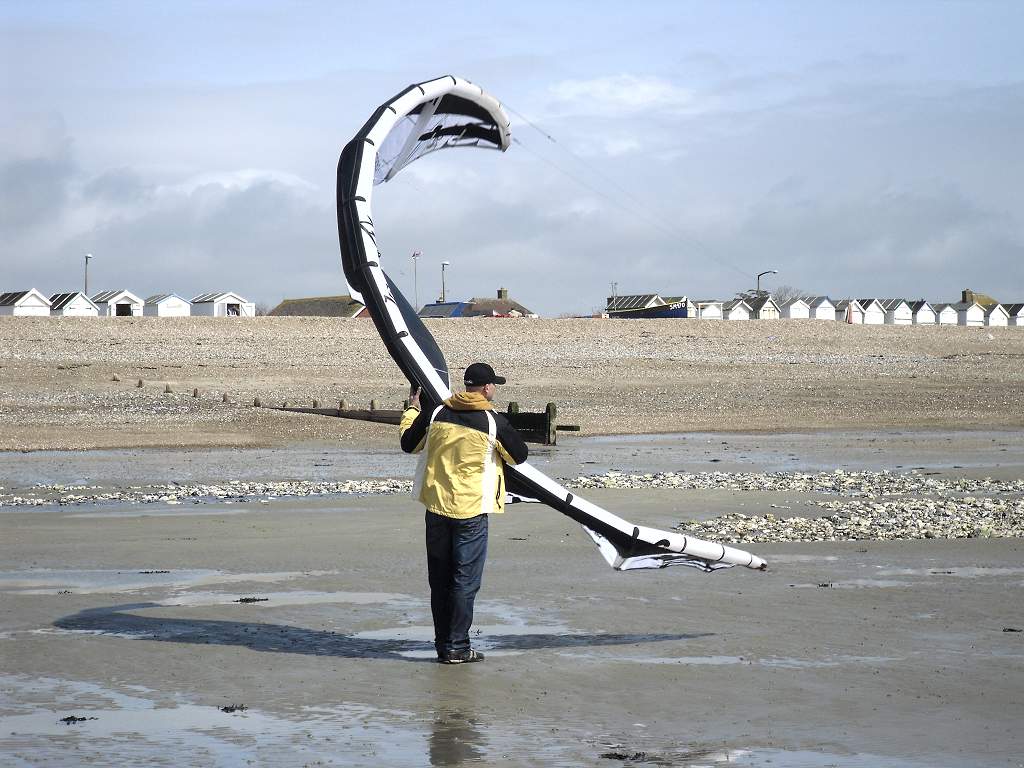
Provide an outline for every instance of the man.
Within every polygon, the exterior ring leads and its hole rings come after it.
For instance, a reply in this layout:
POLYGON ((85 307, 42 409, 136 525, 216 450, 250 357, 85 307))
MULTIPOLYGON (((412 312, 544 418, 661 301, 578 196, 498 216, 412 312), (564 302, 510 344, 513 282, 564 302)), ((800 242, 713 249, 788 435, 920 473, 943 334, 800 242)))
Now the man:
POLYGON ((421 452, 413 493, 425 507, 427 563, 438 662, 453 664, 483 661, 484 655, 470 647, 469 631, 472 624, 474 600, 480 586, 486 555, 489 513, 503 513, 505 492, 504 463, 519 464, 527 459, 528 447, 503 414, 493 412, 492 403, 497 386, 506 382, 486 363, 471 364, 464 373, 465 392, 456 394, 432 411, 420 411, 418 389, 401 419, 401 446, 406 453, 421 452))

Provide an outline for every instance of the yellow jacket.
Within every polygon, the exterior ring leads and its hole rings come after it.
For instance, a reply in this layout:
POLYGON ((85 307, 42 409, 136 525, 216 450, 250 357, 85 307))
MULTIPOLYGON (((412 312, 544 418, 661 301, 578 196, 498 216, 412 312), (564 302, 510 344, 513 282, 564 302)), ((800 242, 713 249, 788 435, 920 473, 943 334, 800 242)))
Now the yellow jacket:
POLYGON ((403 412, 400 428, 402 449, 409 453, 421 452, 412 495, 436 514, 459 519, 467 519, 482 514, 503 512, 505 494, 504 463, 517 464, 526 460, 529 453, 525 443, 503 414, 493 412, 491 403, 478 392, 462 392, 454 395, 431 412, 412 407, 403 412))

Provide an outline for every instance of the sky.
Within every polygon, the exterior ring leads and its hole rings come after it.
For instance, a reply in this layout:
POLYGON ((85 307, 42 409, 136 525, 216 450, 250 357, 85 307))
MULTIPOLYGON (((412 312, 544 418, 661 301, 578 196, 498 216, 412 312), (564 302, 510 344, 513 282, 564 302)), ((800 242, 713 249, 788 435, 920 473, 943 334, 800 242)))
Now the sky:
POLYGON ((611 294, 643 293, 723 300, 754 286, 756 273, 774 268, 761 287, 789 286, 835 298, 876 296, 955 301, 964 287, 1010 302, 1024 299, 1024 2, 898 0, 774 2, 519 2, 493 9, 493 4, 373 2, 30 2, 0 0, 0 291, 37 288, 47 294, 82 289, 85 253, 91 253, 89 292, 124 287, 139 295, 230 290, 269 307, 286 298, 347 293, 336 243, 335 172, 340 150, 378 106, 412 83, 451 73, 480 84, 508 109, 514 142, 507 152, 459 149, 423 157, 374 192, 374 221, 384 267, 410 299, 435 300, 445 260, 447 298, 493 297, 499 287, 542 316, 591 313, 611 294), (412 252, 421 251, 414 283, 412 252))

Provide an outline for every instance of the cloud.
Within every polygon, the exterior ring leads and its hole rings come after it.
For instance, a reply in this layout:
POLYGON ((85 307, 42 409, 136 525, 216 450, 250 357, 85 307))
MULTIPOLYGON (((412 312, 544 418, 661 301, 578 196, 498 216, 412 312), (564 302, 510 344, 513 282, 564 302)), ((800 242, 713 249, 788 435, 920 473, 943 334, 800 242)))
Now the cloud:
POLYGON ((550 111, 562 115, 570 114, 608 117, 625 117, 648 111, 679 111, 693 106, 694 98, 690 91, 661 78, 622 74, 585 80, 564 80, 554 84, 548 89, 550 111))

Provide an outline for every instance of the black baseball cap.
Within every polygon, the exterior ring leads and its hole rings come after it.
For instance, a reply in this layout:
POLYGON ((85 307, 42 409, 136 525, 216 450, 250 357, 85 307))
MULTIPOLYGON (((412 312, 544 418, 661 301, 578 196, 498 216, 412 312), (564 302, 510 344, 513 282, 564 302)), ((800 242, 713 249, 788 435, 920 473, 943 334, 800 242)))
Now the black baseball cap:
POLYGON ((491 366, 485 363, 477 362, 467 367, 464 376, 464 384, 467 386, 480 386, 488 384, 505 384, 507 380, 503 377, 497 376, 491 366))

